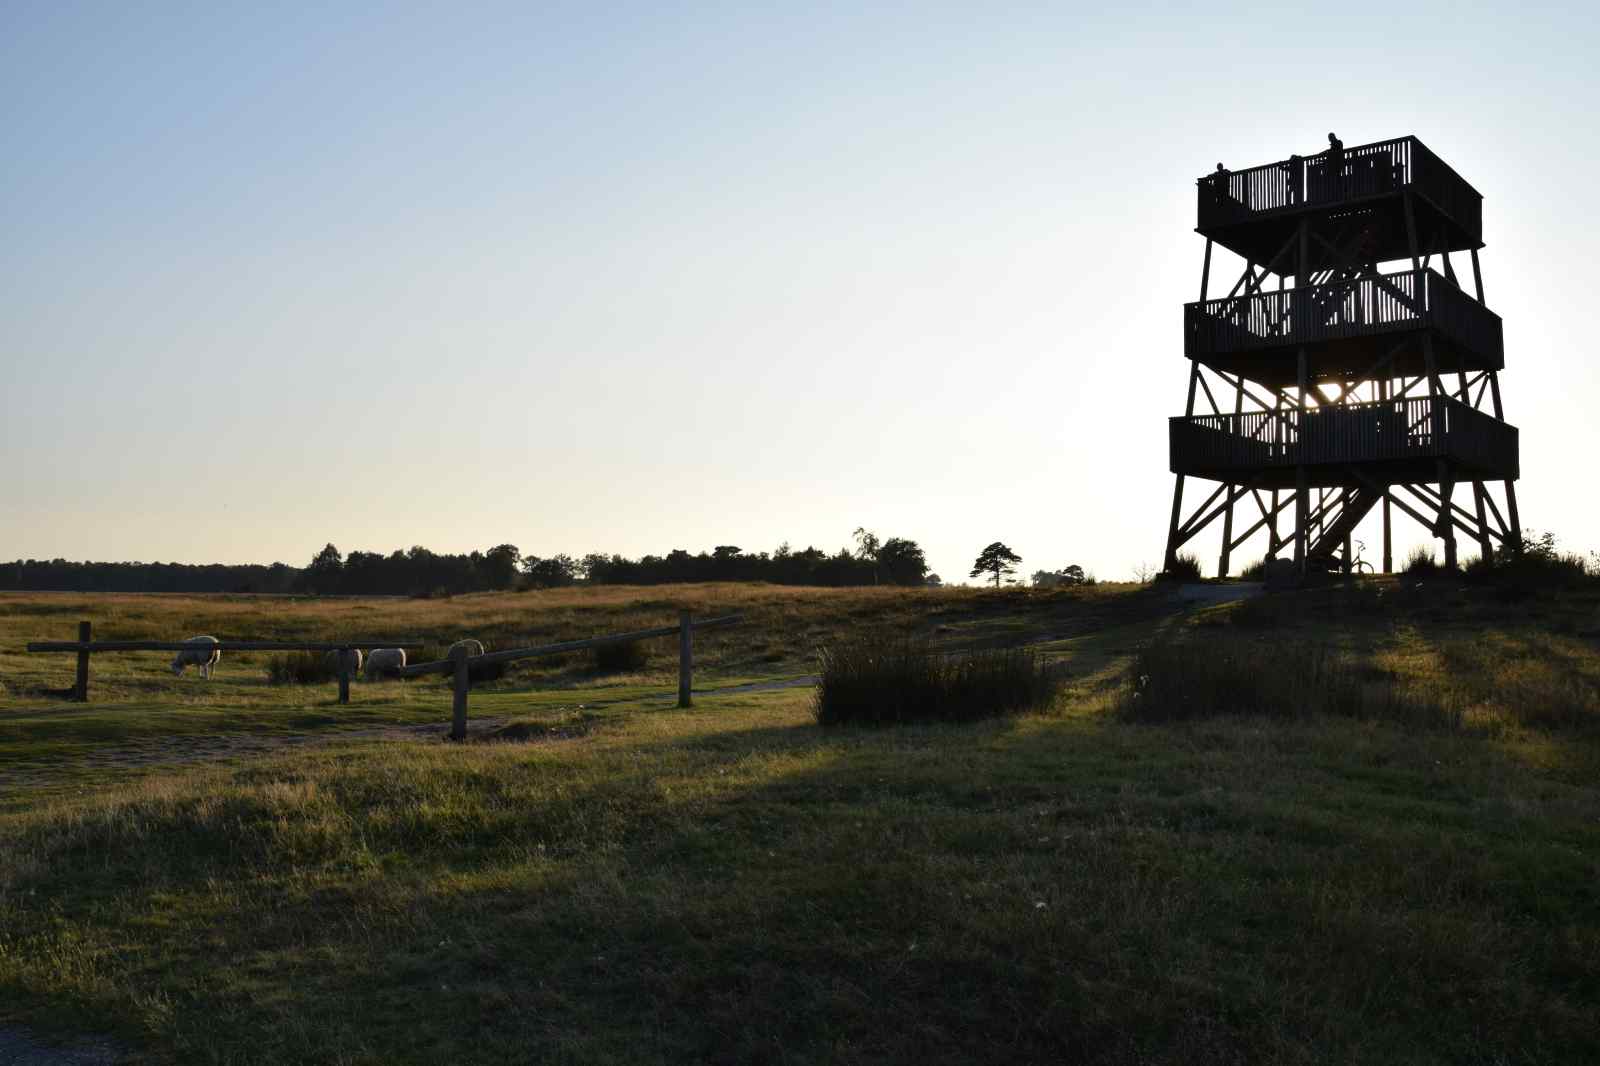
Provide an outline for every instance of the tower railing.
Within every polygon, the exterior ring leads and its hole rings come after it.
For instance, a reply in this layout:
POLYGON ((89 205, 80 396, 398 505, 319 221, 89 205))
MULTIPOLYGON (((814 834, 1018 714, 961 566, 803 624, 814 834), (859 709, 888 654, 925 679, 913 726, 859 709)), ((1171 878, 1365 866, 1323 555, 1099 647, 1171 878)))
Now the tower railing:
POLYGON ((1404 137, 1344 149, 1342 163, 1333 167, 1326 152, 1303 157, 1299 156, 1242 170, 1218 172, 1198 179, 1198 228, 1203 230, 1234 224, 1279 211, 1326 206, 1394 193, 1410 185, 1475 237, 1481 235, 1481 195, 1415 137, 1404 137))
POLYGON ((1501 319, 1435 271, 1427 269, 1361 277, 1347 281, 1185 304, 1185 355, 1201 359, 1214 355, 1315 344, 1329 341, 1432 327, 1459 345, 1497 365, 1503 361, 1503 336, 1501 319))
POLYGON ((1213 474, 1264 468, 1442 457, 1502 476, 1517 477, 1517 429, 1454 398, 1428 396, 1405 399, 1308 408, 1303 415, 1297 409, 1171 418, 1169 425, 1171 464, 1175 472, 1213 474))

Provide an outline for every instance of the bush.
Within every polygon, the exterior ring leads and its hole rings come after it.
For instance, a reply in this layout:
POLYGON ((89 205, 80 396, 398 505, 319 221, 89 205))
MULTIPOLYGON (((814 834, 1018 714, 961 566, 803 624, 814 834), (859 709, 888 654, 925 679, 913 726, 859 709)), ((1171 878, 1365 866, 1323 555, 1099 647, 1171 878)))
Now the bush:
POLYGON ((1198 557, 1191 553, 1179 553, 1176 557, 1175 564, 1164 571, 1158 576, 1162 580, 1173 581, 1196 582, 1202 579, 1201 567, 1198 557))
POLYGON ((1424 577, 1435 575, 1442 569, 1438 563, 1431 547, 1419 545, 1413 549, 1407 558, 1401 572, 1407 576, 1424 577))
POLYGON ((814 697, 814 713, 819 724, 826 726, 845 724, 884 725, 932 721, 963 722, 1047 707, 1052 703, 1059 688, 1060 678, 1029 649, 991 649, 960 655, 937 652, 925 639, 868 638, 825 648, 820 655, 820 675, 814 697))
POLYGON ((607 673, 636 671, 644 668, 650 659, 649 651, 642 642, 635 642, 601 645, 592 649, 592 661, 594 669, 598 672, 607 673))
POLYGON ((1245 566, 1239 573, 1239 579, 1247 581, 1260 581, 1264 579, 1265 559, 1260 559, 1245 566))
POLYGON ((319 684, 337 681, 338 672, 334 657, 323 652, 301 651, 273 655, 267 660, 266 671, 267 678, 270 684, 319 684))
POLYGON ((1519 541, 1508 540, 1494 554, 1493 566, 1485 565, 1480 558, 1467 568, 1468 576, 1504 587, 1517 587, 1526 589, 1555 587, 1582 583, 1589 575, 1589 569, 1582 555, 1561 552, 1557 549, 1555 535, 1549 531, 1538 535, 1530 531, 1519 541))
POLYGON ((1126 718, 1143 722, 1193 721, 1228 715, 1253 715, 1286 719, 1322 714, 1389 721, 1408 726, 1459 728, 1462 717, 1460 708, 1415 684, 1404 682, 1391 672, 1361 668, 1328 643, 1216 634, 1213 630, 1203 639, 1162 638, 1139 650, 1129 669, 1117 708, 1126 718))

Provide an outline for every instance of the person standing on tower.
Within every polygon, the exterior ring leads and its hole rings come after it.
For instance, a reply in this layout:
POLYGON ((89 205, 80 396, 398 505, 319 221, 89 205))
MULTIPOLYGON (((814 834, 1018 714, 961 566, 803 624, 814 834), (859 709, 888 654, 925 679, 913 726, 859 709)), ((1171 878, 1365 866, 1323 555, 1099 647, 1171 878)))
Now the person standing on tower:
POLYGON ((1342 195, 1344 172, 1344 147, 1341 140, 1333 132, 1329 132, 1328 137, 1329 147, 1326 154, 1327 158, 1326 171, 1331 184, 1331 190, 1335 196, 1342 195))

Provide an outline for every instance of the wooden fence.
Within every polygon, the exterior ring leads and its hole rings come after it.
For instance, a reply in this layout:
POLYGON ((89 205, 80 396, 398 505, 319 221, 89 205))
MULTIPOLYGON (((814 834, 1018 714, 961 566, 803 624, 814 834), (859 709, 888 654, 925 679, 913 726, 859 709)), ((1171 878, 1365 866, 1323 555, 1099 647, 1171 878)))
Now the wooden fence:
MULTIPOLYGON (((743 615, 733 614, 694 622, 689 611, 681 611, 677 625, 470 656, 464 646, 454 647, 450 658, 409 665, 396 671, 402 678, 437 673, 453 673, 453 711, 451 739, 465 738, 468 694, 472 667, 678 635, 679 650, 678 707, 690 707, 693 663, 692 631, 742 623, 743 615)), ((77 654, 77 675, 72 699, 87 703, 90 654, 141 651, 309 651, 338 652, 384 648, 418 649, 425 645, 420 641, 367 640, 326 642, 221 640, 214 644, 144 640, 93 641, 91 622, 81 621, 78 640, 29 642, 27 652, 77 654)), ((348 704, 350 675, 348 657, 339 657, 339 703, 348 704)))
MULTIPOLYGON (((30 642, 25 649, 29 652, 53 653, 68 652, 77 654, 77 673, 71 699, 87 703, 90 657, 94 653, 149 651, 279 651, 344 652, 377 648, 419 649, 425 645, 420 641, 367 640, 349 641, 278 641, 220 640, 216 643, 198 643, 183 641, 132 640, 93 641, 90 621, 80 621, 77 641, 48 641, 30 642)), ((349 701, 350 665, 347 656, 340 655, 338 676, 339 702, 346 705, 349 701)))
POLYGON ((678 707, 690 707, 693 659, 692 634, 695 629, 707 629, 737 624, 743 621, 742 615, 735 614, 693 622, 690 611, 680 611, 678 625, 524 648, 497 651, 471 656, 464 647, 455 647, 450 658, 409 665, 398 671, 402 677, 439 673, 453 673, 453 694, 451 740, 465 739, 471 670, 475 666, 505 663, 527 658, 547 656, 674 635, 679 637, 678 707))

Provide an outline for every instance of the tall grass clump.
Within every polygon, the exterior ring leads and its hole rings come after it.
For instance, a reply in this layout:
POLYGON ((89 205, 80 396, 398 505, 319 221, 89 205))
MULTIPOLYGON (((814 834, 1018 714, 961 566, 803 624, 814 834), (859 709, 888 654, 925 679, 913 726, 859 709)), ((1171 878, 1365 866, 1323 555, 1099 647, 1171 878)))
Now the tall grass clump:
POLYGON ((1469 578, 1505 589, 1533 590, 1577 586, 1599 573, 1591 575, 1589 563, 1582 555, 1558 550, 1555 535, 1550 532, 1538 534, 1528 530, 1520 540, 1509 540, 1495 551, 1491 561, 1477 558, 1465 570, 1469 578))
POLYGON ((1213 632, 1202 638, 1163 637, 1140 649, 1131 662, 1117 708, 1126 719, 1151 723, 1201 720, 1230 715, 1248 715, 1284 719, 1329 715, 1387 721, 1406 726, 1455 729, 1463 723, 1459 700, 1378 669, 1363 666, 1327 642, 1238 636, 1213 632))
POLYGON ((982 650, 960 655, 938 652, 925 639, 865 638, 831 645, 820 652, 820 674, 814 697, 815 718, 823 726, 847 724, 889 725, 919 722, 965 722, 1048 707, 1059 689, 1059 678, 1030 649, 1014 648, 982 650))
POLYGON ((1413 549, 1405 561, 1401 572, 1407 576, 1420 577, 1432 576, 1440 572, 1442 568, 1438 562, 1431 548, 1419 545, 1413 549))
POLYGON ((291 684, 320 684, 337 680, 338 673, 335 657, 322 652, 300 651, 273 655, 267 660, 266 673, 269 683, 276 685, 291 684))
POLYGON ((1162 572, 1160 576, 1161 580, 1174 581, 1196 582, 1202 579, 1201 565, 1197 556, 1191 553, 1179 553, 1176 557, 1174 564, 1162 572))

